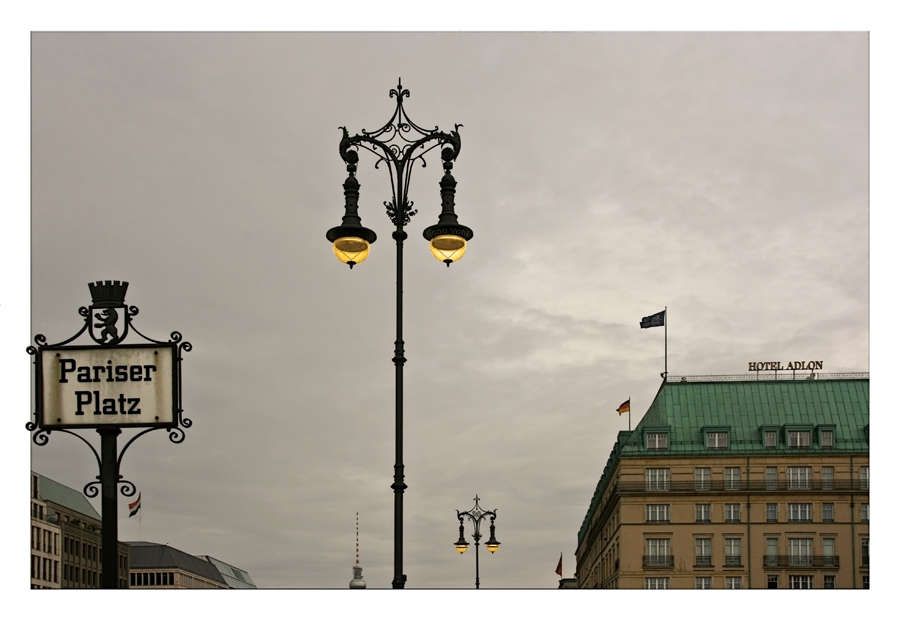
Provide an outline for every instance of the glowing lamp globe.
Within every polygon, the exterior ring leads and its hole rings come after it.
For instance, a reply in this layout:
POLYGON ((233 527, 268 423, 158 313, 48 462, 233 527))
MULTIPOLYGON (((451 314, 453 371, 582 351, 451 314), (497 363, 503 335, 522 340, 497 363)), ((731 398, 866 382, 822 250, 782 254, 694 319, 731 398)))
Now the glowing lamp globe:
POLYGON ((358 224, 358 217, 348 226, 346 222, 349 218, 345 216, 345 224, 331 229, 327 232, 326 237, 332 244, 333 250, 336 257, 351 268, 365 260, 369 254, 370 246, 377 239, 374 232, 358 224))
POLYGON ((351 267, 364 261, 368 257, 370 245, 364 238, 349 236, 340 238, 334 241, 333 245, 333 249, 336 256, 340 261, 347 264, 351 267))
POLYGON ((449 264, 458 260, 463 256, 466 250, 466 240, 460 236, 452 235, 440 235, 431 239, 430 246, 431 252, 438 260, 449 264))
POLYGON ((456 222, 454 217, 450 224, 440 222, 436 225, 428 227, 422 232, 425 239, 429 241, 432 254, 440 261, 448 265, 459 260, 465 253, 468 241, 472 239, 473 233, 471 229, 456 222))

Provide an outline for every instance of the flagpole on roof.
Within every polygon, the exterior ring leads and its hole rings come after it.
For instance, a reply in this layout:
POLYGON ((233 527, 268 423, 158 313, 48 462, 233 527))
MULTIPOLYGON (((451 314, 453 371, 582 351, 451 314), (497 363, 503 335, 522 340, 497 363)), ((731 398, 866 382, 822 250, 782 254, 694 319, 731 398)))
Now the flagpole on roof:
POLYGON ((628 427, 629 433, 631 430, 631 424, 630 405, 630 395, 628 399, 629 404, 628 419, 628 427))
POLYGON ((664 382, 667 381, 667 327, 668 323, 667 310, 667 305, 664 308, 664 328, 665 332, 664 341, 664 382))

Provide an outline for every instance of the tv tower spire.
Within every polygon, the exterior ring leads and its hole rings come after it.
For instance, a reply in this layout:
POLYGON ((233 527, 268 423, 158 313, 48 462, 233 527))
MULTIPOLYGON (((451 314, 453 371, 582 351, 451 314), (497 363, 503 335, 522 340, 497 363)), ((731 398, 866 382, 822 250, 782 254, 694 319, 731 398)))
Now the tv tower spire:
POLYGON ((349 584, 349 589, 366 589, 366 583, 362 575, 362 569, 359 558, 359 522, 358 511, 356 514, 356 562, 353 568, 353 578, 349 584))

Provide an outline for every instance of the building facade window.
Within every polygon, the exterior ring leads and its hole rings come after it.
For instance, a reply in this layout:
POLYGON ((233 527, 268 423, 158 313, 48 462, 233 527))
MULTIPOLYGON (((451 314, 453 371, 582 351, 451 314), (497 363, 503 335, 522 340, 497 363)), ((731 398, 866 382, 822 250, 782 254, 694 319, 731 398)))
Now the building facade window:
POLYGON ((820 433, 820 442, 821 448, 826 449, 830 449, 834 447, 834 431, 830 430, 821 430, 820 433))
POLYGON ((728 432, 706 432, 706 447, 709 449, 726 449, 728 446, 728 432))
POLYGON ((669 482, 669 468, 646 468, 645 472, 646 490, 651 491, 668 491, 670 487, 669 482))
POLYGON ((789 575, 789 585, 790 589, 813 589, 812 581, 813 579, 811 575, 789 575))
POLYGON ((823 565, 828 566, 835 566, 835 538, 822 538, 823 565))
POLYGON ((822 522, 834 522, 834 503, 822 503, 822 522))
POLYGON ((725 538, 725 566, 742 566, 741 557, 741 539, 737 538, 725 538))
POLYGON ((777 566, 778 556, 778 538, 766 538, 766 552, 764 564, 767 566, 777 566))
POLYGON ((809 431, 789 431, 788 435, 790 448, 808 448, 810 444, 810 435, 809 431))
POLYGON ((726 503, 725 506, 725 521, 734 523, 735 522, 740 522, 740 511, 741 505, 738 503, 726 503))
POLYGON ((711 577, 695 577, 695 589, 711 589, 712 585, 712 581, 711 577))
POLYGON ((695 504, 695 522, 711 522, 711 504, 695 504))
POLYGON ((860 503, 860 520, 864 523, 869 523, 869 502, 864 503, 860 503))
POLYGON ((788 503, 788 522, 812 522, 812 503, 788 503))
POLYGON ((647 449, 652 450, 665 450, 668 446, 668 433, 647 433, 647 449))
POLYGON ((835 589, 836 585, 836 575, 823 575, 823 585, 824 589, 835 589))
POLYGON ((777 522, 778 518, 778 503, 766 503, 766 518, 767 522, 777 522))
POLYGON ((869 490, 869 466, 860 466, 859 470, 860 476, 860 488, 863 490, 869 490))
POLYGON ((725 490, 740 490, 740 467, 725 467, 724 470, 725 490))
POLYGON ((767 589, 778 589, 778 574, 771 574, 767 576, 767 589))
POLYGON ((812 538, 792 538, 788 540, 789 560, 790 566, 810 566, 812 563, 812 538))
POLYGON ((646 522, 651 523, 669 523, 669 512, 670 506, 667 504, 648 504, 646 507, 646 522))
POLYGON ((766 467, 765 473, 766 479, 766 490, 776 490, 777 488, 778 471, 777 467, 766 467))
POLYGON ((669 589, 669 577, 664 577, 660 578, 658 577, 656 578, 645 578, 645 589, 669 589))
POLYGON ((648 538, 646 543, 647 547, 647 555, 643 557, 645 566, 672 566, 672 556, 670 550, 668 538, 648 538))
POLYGON ((695 486, 695 490, 701 491, 710 490, 711 468, 707 467, 698 467, 694 469, 695 486))
POLYGON ((742 577, 726 577, 725 589, 742 589, 742 577))
POLYGON ((711 538, 697 538, 695 541, 695 566, 700 567, 712 567, 711 548, 711 538))
POLYGON ((869 586, 869 575, 862 575, 862 589, 870 589, 869 586))
POLYGON ((869 566, 869 538, 861 538, 861 559, 862 565, 866 567, 869 566))
POLYGON ((808 466, 800 466, 796 467, 787 467, 788 479, 788 488, 791 490, 807 490, 811 489, 812 473, 812 468, 808 466))
POLYGON ((823 466, 821 471, 822 485, 822 490, 832 490, 834 486, 834 466, 823 466))
POLYGON ((772 449, 777 448, 777 431, 765 431, 765 447, 768 449, 772 449))

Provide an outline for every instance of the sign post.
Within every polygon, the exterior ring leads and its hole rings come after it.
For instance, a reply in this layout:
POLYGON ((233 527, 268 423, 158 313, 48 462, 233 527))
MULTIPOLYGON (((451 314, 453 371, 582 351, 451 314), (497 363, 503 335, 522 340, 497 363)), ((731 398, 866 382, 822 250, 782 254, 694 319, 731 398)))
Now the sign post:
POLYGON ((33 338, 37 346, 26 347, 35 365, 35 413, 25 427, 33 433, 32 440, 38 446, 46 445, 53 430, 76 436, 91 448, 97 461, 99 473, 96 480, 85 485, 83 493, 92 499, 100 493, 102 514, 101 588, 112 589, 119 587, 117 489, 122 484, 121 493, 128 498, 135 494, 137 488, 119 474, 122 457, 129 446, 139 437, 154 430, 166 429, 172 443, 181 443, 192 422, 181 414, 181 355, 193 347, 175 330, 168 341, 157 341, 141 334, 131 321, 139 312, 136 307, 124 305, 128 282, 107 281, 88 284, 93 299, 91 306, 78 308, 85 323, 73 337, 49 346, 41 333, 33 338), (94 428, 101 437, 100 453, 84 436, 72 430, 94 428), (124 428, 142 428, 118 452, 117 439, 124 428), (137 344, 122 344, 131 330, 145 341, 137 344), (96 344, 71 344, 86 332, 96 344))

